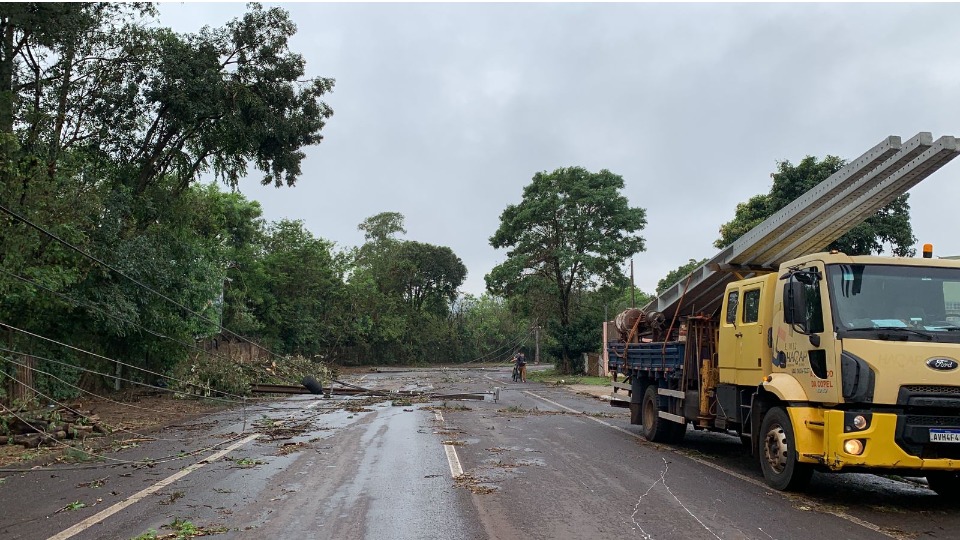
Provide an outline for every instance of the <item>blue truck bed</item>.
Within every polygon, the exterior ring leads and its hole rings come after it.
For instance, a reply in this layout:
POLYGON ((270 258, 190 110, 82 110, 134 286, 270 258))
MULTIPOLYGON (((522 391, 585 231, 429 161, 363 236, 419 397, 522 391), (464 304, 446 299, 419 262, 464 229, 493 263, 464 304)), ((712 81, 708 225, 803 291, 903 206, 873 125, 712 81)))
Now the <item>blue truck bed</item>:
POLYGON ((670 342, 632 343, 628 345, 621 341, 609 341, 607 345, 609 360, 608 366, 611 371, 617 370, 622 373, 630 369, 667 372, 679 372, 683 366, 686 342, 670 342))

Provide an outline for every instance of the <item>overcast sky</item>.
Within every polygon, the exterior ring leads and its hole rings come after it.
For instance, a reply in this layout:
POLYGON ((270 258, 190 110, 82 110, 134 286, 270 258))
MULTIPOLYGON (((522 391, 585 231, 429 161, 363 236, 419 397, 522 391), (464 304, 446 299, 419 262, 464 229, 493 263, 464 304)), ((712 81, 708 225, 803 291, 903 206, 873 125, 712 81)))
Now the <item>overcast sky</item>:
MULTIPOLYGON (((312 233, 346 247, 362 244, 359 222, 385 210, 406 216, 407 239, 451 247, 469 269, 463 291, 482 294, 485 274, 505 257, 488 242, 506 205, 518 203, 534 173, 573 165, 623 175, 630 204, 647 210, 646 251, 634 257, 637 286, 650 293, 665 274, 691 258, 713 257, 719 225, 732 217, 737 203, 769 190, 776 161, 831 154, 852 160, 891 134, 907 139, 920 131, 960 136, 960 4, 357 4, 286 3, 298 30, 291 47, 306 57, 308 75, 335 78, 336 88, 326 101, 335 111, 318 146, 307 148, 302 177, 295 188, 261 187, 255 174, 240 186, 246 197, 260 201, 267 220, 301 219, 312 233)), ((933 242, 936 255, 960 255, 960 162, 958 158, 911 190, 912 223, 919 244, 933 242)), ((179 32, 194 32, 204 25, 219 26, 245 12, 244 3, 165 3, 160 6, 160 23, 179 32)))

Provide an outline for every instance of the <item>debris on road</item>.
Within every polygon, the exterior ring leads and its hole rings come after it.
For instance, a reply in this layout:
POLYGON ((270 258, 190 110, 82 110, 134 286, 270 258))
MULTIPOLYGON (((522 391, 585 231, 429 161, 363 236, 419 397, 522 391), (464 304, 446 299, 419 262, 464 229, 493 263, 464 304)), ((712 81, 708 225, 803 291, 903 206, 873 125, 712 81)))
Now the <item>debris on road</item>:
POLYGON ((393 391, 372 389, 333 379, 328 387, 323 387, 312 377, 305 377, 302 385, 291 385, 256 383, 251 385, 251 392, 255 394, 322 394, 329 397, 333 395, 344 396, 377 396, 397 400, 415 398, 421 398, 427 401, 442 400, 474 400, 481 401, 485 399, 485 393, 466 393, 440 394, 409 390, 399 390, 393 391), (338 386, 333 386, 335 382, 338 386))
POLYGON ((75 410, 61 407, 54 409, 46 409, 37 411, 21 412, 0 417, 0 436, 9 437, 13 443, 28 448, 37 448, 43 445, 55 445, 59 441, 70 439, 82 440, 88 437, 101 436, 110 432, 101 422, 97 415, 87 415, 75 410))

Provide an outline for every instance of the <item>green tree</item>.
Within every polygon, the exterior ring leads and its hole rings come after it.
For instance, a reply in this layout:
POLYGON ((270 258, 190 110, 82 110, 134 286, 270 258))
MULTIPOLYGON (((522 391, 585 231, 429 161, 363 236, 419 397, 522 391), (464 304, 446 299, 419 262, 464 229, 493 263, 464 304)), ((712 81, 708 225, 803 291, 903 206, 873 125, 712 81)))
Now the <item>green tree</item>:
POLYGON ((281 353, 313 356, 321 353, 325 347, 336 344, 339 339, 337 332, 342 326, 340 319, 344 312, 340 309, 345 295, 343 278, 345 261, 333 251, 334 244, 329 241, 315 237, 305 229, 301 221, 283 220, 268 226, 263 265, 266 281, 266 295, 259 318, 264 324, 263 337, 268 344, 281 353))
POLYGON ((485 293, 478 297, 469 294, 461 296, 454 305, 449 319, 454 326, 459 360, 464 361, 494 362, 507 360, 518 348, 531 346, 532 340, 530 333, 533 324, 531 320, 518 314, 518 310, 511 307, 508 300, 485 293))
MULTIPOLYGON (((247 13, 219 28, 206 28, 195 34, 180 34, 153 25, 151 5, 138 3, 19 3, 0 8, 0 203, 187 308, 181 309, 12 218, 3 217, 0 239, 0 317, 18 321, 36 333, 141 366, 165 369, 186 355, 183 343, 217 332, 219 317, 243 331, 262 332, 267 301, 278 298, 267 273, 283 266, 268 257, 259 208, 232 194, 221 194, 214 188, 195 189, 199 176, 209 172, 234 187, 250 165, 263 172, 263 184, 292 185, 300 174, 303 146, 317 143, 331 111, 321 98, 334 87, 331 79, 306 76, 304 59, 288 47, 296 28, 285 11, 252 4, 247 13)), ((298 326, 318 338, 284 337, 283 346, 309 348, 326 337, 311 323, 298 326)), ((71 359, 62 349, 48 351, 71 359)), ((30 351, 47 352, 33 342, 30 351)))
POLYGON ((656 289, 657 294, 660 294, 685 277, 697 268, 704 264, 708 259, 705 258, 701 260, 689 259, 688 262, 680 266, 676 269, 670 272, 662 279, 658 283, 656 289))
POLYGON ((83 173, 127 185, 138 195, 168 175, 177 179, 172 188, 181 193, 204 172, 212 172, 233 187, 246 175, 248 162, 264 173, 263 184, 294 185, 301 171, 302 147, 321 142, 320 131, 333 112, 320 98, 333 89, 333 79, 305 76, 304 57, 289 50, 289 40, 297 31, 286 10, 251 4, 250 11, 220 28, 205 27, 199 33, 182 35, 143 22, 154 10, 146 4, 28 4, 13 4, 0 15, 3 42, 0 46, 0 132, 17 132, 23 151, 45 156, 49 169, 54 172, 70 150, 87 158, 83 173))
POLYGON ((460 258, 448 247, 412 241, 406 241, 399 244, 393 254, 390 272, 396 290, 407 304, 417 311, 427 310, 438 315, 445 315, 448 311, 448 306, 455 300, 458 288, 466 278, 467 270, 460 258))
POLYGON ((451 324, 447 317, 466 275, 466 267, 449 247, 398 239, 397 235, 405 232, 403 215, 396 212, 384 212, 365 219, 357 228, 365 233, 366 242, 356 250, 349 280, 356 332, 355 343, 380 362, 422 362, 442 358, 453 360, 458 350, 451 324))
POLYGON ((404 226, 405 217, 401 213, 395 212, 382 212, 366 219, 358 226, 358 230, 363 231, 366 240, 368 244, 377 245, 393 240, 398 233, 403 234, 407 232, 404 226))
POLYGON ((605 169, 593 174, 582 167, 569 167, 535 174, 531 183, 524 188, 522 201, 516 205, 510 205, 502 212, 500 227, 490 239, 492 247, 507 249, 507 259, 492 270, 485 278, 488 289, 495 294, 507 296, 521 295, 531 290, 546 291, 553 302, 552 310, 556 321, 556 336, 560 344, 561 370, 570 371, 573 340, 570 331, 576 294, 603 284, 627 284, 621 266, 623 260, 644 249, 644 239, 636 234, 646 226, 645 209, 629 207, 629 201, 621 192, 624 186, 623 178, 605 169))
MULTIPOLYGON (((769 193, 755 196, 737 205, 734 218, 720 227, 720 237, 713 243, 718 249, 732 244, 735 240, 843 167, 846 161, 834 156, 827 156, 822 161, 812 156, 807 156, 796 166, 788 161, 777 162, 777 172, 772 174, 773 184, 769 193)), ((836 249, 850 255, 881 254, 884 250, 884 243, 889 244, 894 256, 911 256, 915 253, 911 247, 915 242, 909 218, 908 194, 903 194, 823 249, 836 249)))

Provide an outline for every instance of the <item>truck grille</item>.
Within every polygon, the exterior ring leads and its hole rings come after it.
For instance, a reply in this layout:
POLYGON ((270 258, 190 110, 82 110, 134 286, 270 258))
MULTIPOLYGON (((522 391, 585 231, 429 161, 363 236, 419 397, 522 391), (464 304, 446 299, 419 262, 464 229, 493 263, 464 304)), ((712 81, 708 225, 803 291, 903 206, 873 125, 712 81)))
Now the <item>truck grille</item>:
POLYGON ((955 427, 960 421, 957 416, 926 416, 908 415, 906 418, 906 424, 911 426, 915 425, 919 425, 931 427, 955 427))
POLYGON ((898 415, 895 439, 898 445, 909 454, 925 459, 960 459, 960 445, 956 444, 932 443, 929 439, 929 428, 949 428, 960 429, 960 417, 956 416, 930 415, 912 415, 898 415))
POLYGON ((921 385, 903 385, 900 390, 905 390, 911 393, 934 394, 960 394, 960 386, 921 385))

